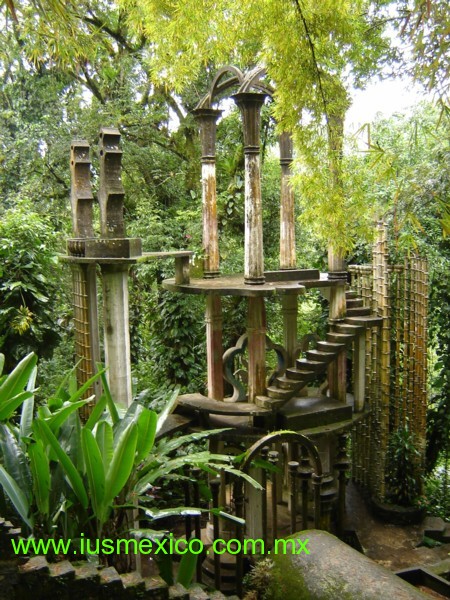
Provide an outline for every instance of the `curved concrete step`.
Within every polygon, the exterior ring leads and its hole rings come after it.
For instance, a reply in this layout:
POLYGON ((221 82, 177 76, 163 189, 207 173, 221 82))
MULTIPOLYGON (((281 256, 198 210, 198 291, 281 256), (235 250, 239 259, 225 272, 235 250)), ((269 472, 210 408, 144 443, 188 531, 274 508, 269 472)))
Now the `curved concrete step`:
POLYGON ((327 334, 327 341, 331 342, 332 343, 338 343, 343 344, 346 346, 353 341, 354 337, 354 334, 350 334, 335 332, 330 332, 328 333, 327 334))
POLYGON ((336 350, 327 351, 323 351, 319 349, 314 350, 306 351, 306 356, 307 360, 312 361, 323 362, 328 364, 330 362, 336 357, 336 350))
POLYGON ((317 343, 317 350, 321 350, 320 351, 333 353, 338 352, 346 347, 344 343, 335 343, 324 341, 320 341, 318 342, 317 343))
POLYGON ((305 371, 309 372, 320 373, 324 371, 326 367, 327 363, 323 361, 312 360, 306 359, 297 359, 296 366, 299 371, 305 371))
POLYGON ((347 310, 351 308, 359 308, 364 307, 364 302, 362 298, 358 297, 348 298, 347 296, 346 300, 346 304, 347 310))
POLYGON ((362 306, 363 307, 347 308, 346 314, 347 312, 347 316, 361 316, 365 315, 369 316, 373 313, 370 307, 366 307, 362 306))
POLYGON ((345 318, 345 323, 361 326, 366 328, 376 326, 381 326, 383 322, 383 318, 375 315, 369 316, 353 316, 345 318))
POLYGON ((286 369, 286 377, 293 380, 306 383, 311 380, 316 376, 316 373, 312 371, 299 370, 294 367, 286 369))
POLYGON ((345 321, 339 323, 335 325, 335 330, 337 333, 341 333, 350 335, 355 336, 365 329, 364 328, 364 327, 360 325, 352 324, 348 323, 345 319, 345 321))

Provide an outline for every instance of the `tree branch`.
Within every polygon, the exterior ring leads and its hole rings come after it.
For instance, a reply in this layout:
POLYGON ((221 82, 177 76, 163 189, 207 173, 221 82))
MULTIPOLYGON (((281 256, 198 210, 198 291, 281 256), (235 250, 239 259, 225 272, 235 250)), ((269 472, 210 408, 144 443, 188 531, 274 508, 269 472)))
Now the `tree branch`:
POLYGON ((329 134, 330 134, 330 127, 328 111, 328 105, 322 83, 322 79, 316 56, 315 47, 310 33, 309 28, 301 7, 299 0, 294 0, 294 2, 298 12, 304 28, 311 54, 313 65, 316 72, 318 81, 319 91, 322 101, 324 108, 324 113, 329 134))

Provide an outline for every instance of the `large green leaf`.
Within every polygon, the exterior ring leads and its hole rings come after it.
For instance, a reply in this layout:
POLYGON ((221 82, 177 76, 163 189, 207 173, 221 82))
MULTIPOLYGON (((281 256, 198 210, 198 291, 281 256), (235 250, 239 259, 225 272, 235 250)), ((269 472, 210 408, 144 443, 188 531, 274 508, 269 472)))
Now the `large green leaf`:
POLYGON ((10 414, 5 416, 5 411, 4 406, 11 398, 16 397, 24 390, 32 374, 37 362, 37 357, 34 353, 30 353, 26 357, 22 359, 10 374, 6 378, 0 386, 0 419, 3 420, 10 417, 18 405, 17 405, 11 410, 10 408, 10 414))
MULTIPOLYGON (((32 423, 34 415, 34 394, 23 402, 21 413, 20 424, 20 443, 22 448, 25 449, 25 444, 22 439, 31 435, 32 429, 32 423)), ((28 381, 27 387, 27 391, 33 392, 35 386, 35 382, 37 374, 37 367, 34 368, 28 381)))
POLYGON ((2 457, 2 463, 6 470, 18 485, 26 496, 29 501, 31 501, 32 493, 32 482, 27 460, 25 453, 14 434, 11 430, 9 424, 4 423, 0 423, 0 446, 2 457))
POLYGON ((162 412, 158 414, 158 421, 156 431, 156 433, 159 433, 164 424, 168 417, 174 409, 178 400, 179 390, 178 386, 173 392, 166 404, 162 412))
POLYGON ((103 392, 105 395, 107 401, 108 409, 110 413, 112 421, 114 425, 119 422, 120 419, 117 408, 112 398, 108 382, 105 373, 105 369, 99 371, 103 388, 103 392))
POLYGON ((85 427, 92 430, 99 421, 106 407, 107 403, 107 398, 105 393, 103 393, 91 412, 87 421, 85 427))
POLYGON ((33 393, 28 391, 22 391, 22 392, 4 401, 0 406, 0 421, 4 421, 10 419, 16 410, 23 402, 32 397, 33 397, 33 393))
POLYGON ((50 471, 48 458, 44 450, 44 446, 41 440, 37 440, 37 441, 29 445, 28 452, 30 459, 30 466, 33 478, 33 486, 37 508, 43 515, 48 516, 49 512, 50 480, 50 471))
POLYGON ((179 565, 178 572, 176 578, 176 582, 182 585, 187 588, 191 583, 196 570, 196 567, 198 559, 198 554, 194 554, 188 548, 186 553, 184 553, 179 565))
POLYGON ((2 375, 5 362, 5 355, 1 353, 0 354, 0 376, 2 375))
POLYGON ((59 428, 69 416, 79 408, 83 406, 91 401, 93 397, 87 399, 74 402, 65 402, 61 408, 52 414, 52 416, 47 419, 48 424, 53 432, 56 433, 59 428))
POLYGON ((73 393, 71 395, 68 401, 71 402, 75 402, 84 395, 84 393, 90 389, 93 383, 94 383, 104 374, 105 370, 104 368, 96 373, 90 378, 80 387, 73 393))
POLYGON ((64 451, 48 425, 45 421, 38 419, 34 421, 33 428, 37 437, 50 446, 50 447, 58 459, 65 473, 70 485, 81 504, 84 509, 87 509, 89 503, 87 494, 80 474, 69 457, 64 451))
POLYGON ((95 434, 99 449, 102 458, 105 471, 109 468, 112 460, 114 448, 113 443, 113 430, 110 424, 106 421, 102 421, 97 425, 95 434))
POLYGON ((14 507, 24 523, 31 529, 33 528, 33 520, 31 515, 29 514, 30 510, 29 504, 23 492, 11 476, 10 476, 0 464, 0 485, 2 485, 3 489, 10 499, 14 507))
POLYGON ((105 494, 105 471, 101 454, 96 440, 91 430, 85 427, 81 431, 82 444, 84 459, 89 486, 91 501, 94 512, 97 518, 103 523, 104 517, 103 502, 105 494))
POLYGON ((156 434, 157 416, 155 412, 143 407, 142 411, 139 415, 137 422, 138 437, 137 444, 137 448, 136 461, 140 462, 142 460, 146 458, 153 446, 156 434))
POLYGON ((217 429, 193 433, 173 438, 163 438, 157 445, 155 449, 155 454, 168 454, 172 452, 185 444, 195 443, 209 437, 229 430, 231 428, 220 428, 222 429, 217 429))
POLYGON ((129 478, 132 471, 135 459, 135 454, 138 434, 137 433, 137 427, 135 423, 131 423, 127 429, 122 434, 114 450, 113 457, 106 476, 105 504, 109 505, 122 490, 129 478))

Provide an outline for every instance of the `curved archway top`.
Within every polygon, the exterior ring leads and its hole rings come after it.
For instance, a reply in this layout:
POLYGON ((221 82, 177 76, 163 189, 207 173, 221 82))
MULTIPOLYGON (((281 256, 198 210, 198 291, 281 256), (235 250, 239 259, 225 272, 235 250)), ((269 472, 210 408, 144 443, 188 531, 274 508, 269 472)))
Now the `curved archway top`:
POLYGON ((229 65, 220 69, 216 74, 211 85, 210 91, 203 97, 196 107, 196 109, 210 109, 216 98, 229 88, 238 86, 237 92, 248 92, 254 89, 266 94, 272 98, 274 90, 269 86, 261 82, 261 78, 266 74, 266 68, 259 66, 245 73, 236 67, 229 65))

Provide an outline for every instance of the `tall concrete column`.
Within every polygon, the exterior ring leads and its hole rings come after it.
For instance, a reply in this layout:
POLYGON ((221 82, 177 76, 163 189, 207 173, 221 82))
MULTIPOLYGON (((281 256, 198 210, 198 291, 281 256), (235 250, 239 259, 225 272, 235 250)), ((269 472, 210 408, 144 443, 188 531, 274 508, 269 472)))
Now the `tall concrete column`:
POLYGON ((286 132, 280 135, 279 142, 280 154, 281 176, 280 228, 280 269, 296 269, 296 264, 295 220, 294 194, 292 186, 290 182, 290 169, 293 158, 293 144, 291 135, 286 132))
POLYGON ((202 190, 203 226, 204 277, 213 277, 219 275, 219 257, 218 234, 216 188, 216 163, 215 154, 216 132, 216 123, 223 111, 212 109, 196 109, 193 113, 199 125, 202 154, 201 158, 202 168, 202 190))
MULTIPOLYGON (((218 109, 195 109, 194 116, 199 124, 202 153, 201 161, 202 165, 203 248, 204 258, 203 257, 204 275, 205 279, 219 276, 220 261, 219 256, 217 211, 216 188, 216 161, 215 157, 216 123, 221 114, 218 109)), ((223 368, 222 357, 223 353, 222 330, 222 307, 220 295, 207 295, 205 316, 207 347, 207 363, 208 397, 218 400, 223 400, 223 368)))
POLYGON ((261 182, 260 149, 260 112, 266 96, 261 93, 241 92, 232 96, 240 109, 243 121, 245 164, 245 250, 244 279, 246 284, 261 284, 265 282, 264 271, 263 240, 262 213, 261 182))
MULTIPOLYGON (((71 183, 71 199, 73 230, 74 238, 67 241, 68 254, 71 258, 72 280, 74 309, 75 349, 77 360, 77 382, 80 386, 90 379, 96 371, 96 366, 100 359, 100 350, 98 330, 98 319, 96 273, 95 263, 87 264, 82 262, 85 254, 86 240, 94 238, 93 221, 93 197, 90 179, 90 146, 85 140, 72 142, 70 157, 71 183)), ((85 397, 89 397, 94 393, 98 400, 101 393, 101 386, 99 380, 85 393, 85 397)), ((82 414, 87 419, 91 407, 83 407, 82 414)))
POLYGON ((129 320, 128 275, 128 265, 114 265, 110 266, 103 264, 101 268, 103 287, 103 314, 104 330, 105 362, 108 368, 107 375, 112 396, 115 401, 128 406, 131 402, 132 396, 130 349, 129 320))
MULTIPOLYGON (((289 133, 285 132, 280 135, 279 141, 281 173, 280 229, 280 269, 296 269, 295 219, 294 194, 290 181, 290 169, 293 158, 293 146, 292 137, 289 133)), ((297 346, 297 325, 298 299, 297 295, 285 295, 281 298, 283 321, 284 344, 287 354, 287 367, 295 366, 295 354, 297 346)))
POLYGON ((266 384, 266 359, 265 355, 266 333, 266 319, 264 297, 250 297, 248 300, 248 317, 247 324, 249 361, 248 362, 248 401, 254 403, 256 396, 265 394, 266 384))
POLYGON ((100 186, 98 195, 100 207, 101 237, 99 241, 99 252, 102 258, 111 257, 110 262, 100 261, 103 285, 103 306, 105 357, 108 381, 113 399, 128 406, 132 400, 130 342, 129 329, 128 276, 128 265, 125 260, 129 254, 130 241, 125 238, 125 228, 123 214, 124 191, 121 179, 121 164, 120 135, 117 129, 101 129, 99 146, 100 160, 100 186))

